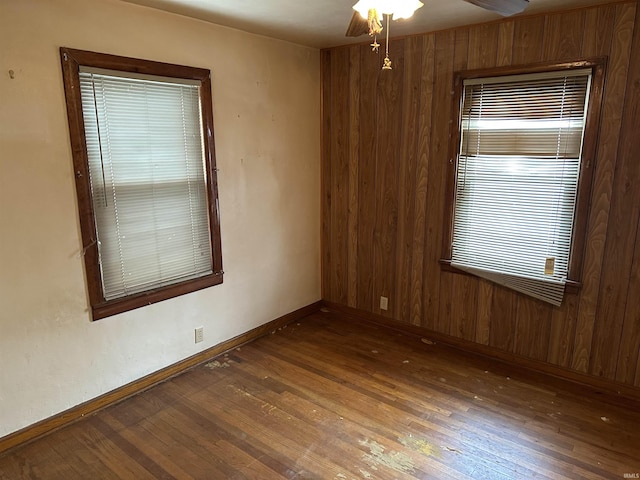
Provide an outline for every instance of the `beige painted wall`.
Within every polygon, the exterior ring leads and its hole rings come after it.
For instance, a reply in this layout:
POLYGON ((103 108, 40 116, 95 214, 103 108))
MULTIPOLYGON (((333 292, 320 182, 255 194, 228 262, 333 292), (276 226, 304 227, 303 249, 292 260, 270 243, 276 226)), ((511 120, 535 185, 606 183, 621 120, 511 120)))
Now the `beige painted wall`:
POLYGON ((320 173, 319 51, 113 0, 0 0, 0 437, 118 387, 296 309, 320 299, 320 173), (202 67, 212 70, 214 118, 220 193, 224 284, 96 322, 90 322, 84 277, 68 130, 58 50, 60 46, 202 67), (193 330, 204 325, 205 343, 194 345, 193 330))

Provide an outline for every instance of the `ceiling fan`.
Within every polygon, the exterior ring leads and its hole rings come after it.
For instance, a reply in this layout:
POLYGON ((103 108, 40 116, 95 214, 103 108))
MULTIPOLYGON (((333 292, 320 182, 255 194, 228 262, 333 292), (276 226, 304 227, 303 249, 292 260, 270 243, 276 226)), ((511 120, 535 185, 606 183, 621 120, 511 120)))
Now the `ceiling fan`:
MULTIPOLYGON (((374 35, 377 28, 371 29, 371 10, 374 9, 377 11, 379 29, 378 33, 382 32, 382 14, 386 14, 385 8, 393 9, 394 15, 394 19, 401 18, 408 18, 412 15, 414 11, 421 7, 422 3, 418 1, 404 2, 393 1, 391 6, 387 7, 387 5, 391 5, 389 1, 361 0, 353 7, 355 11, 346 32, 346 36, 353 37, 357 37, 367 33, 374 35), (399 5, 411 5, 407 7, 410 11, 406 14, 397 15, 399 5)), ((528 6, 529 0, 462 0, 488 10, 494 11, 503 16, 510 16, 522 12, 528 6)), ((407 11, 401 7, 402 11, 407 11)))
MULTIPOLYGON (((422 7, 423 3, 418 0, 360 0, 352 7, 355 10, 345 36, 357 37, 367 33, 375 39, 371 45, 373 51, 377 52, 380 46, 377 41, 377 35, 382 32, 384 15, 386 17, 387 24, 386 39, 386 54, 382 65, 382 70, 392 70, 392 64, 388 54, 389 50, 389 27, 390 19, 410 18, 416 10, 422 7)), ((529 0, 463 0, 467 2, 488 10, 494 11, 504 16, 510 16, 521 12, 528 6, 529 0)))

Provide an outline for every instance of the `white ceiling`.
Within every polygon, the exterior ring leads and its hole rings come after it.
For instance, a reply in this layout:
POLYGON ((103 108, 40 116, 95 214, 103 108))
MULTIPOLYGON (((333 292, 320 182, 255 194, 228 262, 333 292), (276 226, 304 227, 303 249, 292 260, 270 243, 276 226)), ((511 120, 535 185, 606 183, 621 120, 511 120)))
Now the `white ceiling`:
MULTIPOLYGON (((351 38, 345 37, 345 32, 353 13, 352 6, 357 0, 136 0, 121 0, 127 2, 167 11, 263 35, 318 48, 322 48, 367 41, 367 37, 351 38)), ((502 18, 498 15, 461 0, 422 0, 424 5, 411 19, 392 22, 390 30, 391 37, 439 30, 459 26, 484 22, 502 18)), ((616 0, 532 0, 523 15, 544 12, 561 10, 590 5, 609 3, 616 0)))

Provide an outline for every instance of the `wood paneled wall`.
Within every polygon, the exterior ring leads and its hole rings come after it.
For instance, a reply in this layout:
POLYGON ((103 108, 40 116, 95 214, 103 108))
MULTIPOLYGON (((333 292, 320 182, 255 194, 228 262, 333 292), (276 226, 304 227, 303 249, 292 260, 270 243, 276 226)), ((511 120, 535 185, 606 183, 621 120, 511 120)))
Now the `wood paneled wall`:
POLYGON ((389 44, 393 71, 380 71, 383 53, 375 54, 367 44, 322 50, 323 154, 323 296, 326 300, 502 350, 572 370, 629 385, 640 386, 640 154, 640 8, 632 1, 545 15, 525 17, 394 40, 389 44), (447 175, 450 164, 449 140, 451 132, 453 75, 455 71, 548 61, 559 61, 598 56, 608 56, 604 95, 581 290, 567 295, 559 309, 478 278, 442 270, 440 264, 447 175), (389 297, 389 310, 379 310, 380 296, 389 297))

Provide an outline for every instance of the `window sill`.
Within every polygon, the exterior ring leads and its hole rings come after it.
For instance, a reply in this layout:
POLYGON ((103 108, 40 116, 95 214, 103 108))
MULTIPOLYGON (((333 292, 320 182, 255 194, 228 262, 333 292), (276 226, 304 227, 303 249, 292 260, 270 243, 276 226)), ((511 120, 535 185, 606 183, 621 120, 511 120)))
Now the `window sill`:
POLYGON ((97 304, 92 306, 92 314, 93 320, 97 320, 155 303, 223 283, 223 272, 218 272, 195 280, 191 280, 134 295, 97 304))
MULTIPOLYGON (((452 273, 466 275, 475 277, 475 275, 465 271, 457 268, 452 265, 450 259, 440 259, 439 262, 441 270, 452 273)), ((582 287, 582 284, 583 283, 571 280, 567 280, 565 287, 565 293, 575 294, 579 293, 582 287)))

